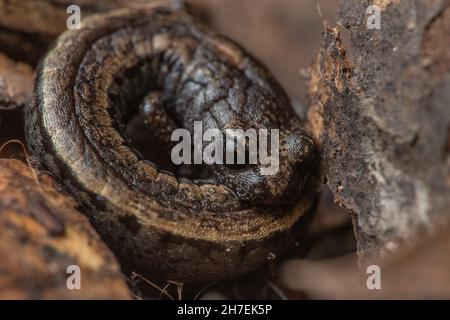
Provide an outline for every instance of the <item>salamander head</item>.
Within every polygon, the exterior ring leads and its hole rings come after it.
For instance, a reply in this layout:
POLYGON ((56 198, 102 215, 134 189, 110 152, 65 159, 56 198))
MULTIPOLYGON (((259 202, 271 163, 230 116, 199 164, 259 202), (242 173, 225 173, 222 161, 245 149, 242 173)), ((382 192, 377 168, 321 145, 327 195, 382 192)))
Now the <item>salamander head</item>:
MULTIPOLYGON (((241 200, 250 202, 255 205, 264 206, 290 205, 295 203, 302 191, 306 181, 313 166, 314 154, 314 141, 302 131, 298 130, 288 132, 284 131, 279 131, 279 143, 268 143, 268 154, 263 165, 259 160, 257 165, 235 166, 222 166, 222 170, 218 170, 219 181, 223 183, 235 192, 236 196, 241 200)), ((271 135, 268 140, 274 141, 271 135)), ((259 154, 257 159, 261 159, 259 154)))

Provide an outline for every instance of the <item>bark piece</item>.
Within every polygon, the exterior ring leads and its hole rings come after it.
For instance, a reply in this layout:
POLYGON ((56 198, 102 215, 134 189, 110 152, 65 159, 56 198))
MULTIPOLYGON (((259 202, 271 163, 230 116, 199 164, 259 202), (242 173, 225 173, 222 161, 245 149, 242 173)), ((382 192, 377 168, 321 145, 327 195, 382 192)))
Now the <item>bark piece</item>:
POLYGON ((420 230, 430 230, 442 220, 448 221, 450 200, 450 155, 449 151, 450 105, 450 61, 448 51, 450 46, 449 25, 449 1, 373 1, 381 7, 381 29, 368 30, 366 20, 366 9, 373 2, 345 0, 342 7, 342 24, 349 29, 352 60, 346 56, 339 29, 327 27, 318 60, 312 68, 309 86, 311 95, 311 107, 308 115, 312 130, 321 147, 323 175, 336 200, 354 212, 359 254, 363 257, 381 254, 396 248, 399 243, 414 238, 420 230))
POLYGON ((35 175, 31 169, 20 161, 0 159, 0 166, 0 245, 0 299, 129 299, 128 289, 115 258, 90 225, 86 217, 74 209, 75 203, 69 198, 60 194, 49 176, 41 174, 35 175), (78 265, 81 271, 81 290, 69 290, 65 284, 69 276, 66 272, 69 265, 78 265))

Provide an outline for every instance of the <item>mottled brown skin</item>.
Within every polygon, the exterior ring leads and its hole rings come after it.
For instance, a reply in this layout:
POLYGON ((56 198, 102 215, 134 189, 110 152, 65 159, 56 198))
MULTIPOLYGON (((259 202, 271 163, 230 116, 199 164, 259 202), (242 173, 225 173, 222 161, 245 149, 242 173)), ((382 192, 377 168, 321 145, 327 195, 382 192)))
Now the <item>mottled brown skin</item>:
MULTIPOLYGON (((94 225, 125 266, 145 274, 159 274, 165 279, 200 282, 225 278, 247 271, 280 254, 293 238, 302 217, 310 207, 314 189, 304 187, 313 157, 313 142, 301 129, 284 91, 264 67, 236 44, 200 25, 185 13, 161 6, 150 6, 139 10, 126 9, 85 19, 81 29, 64 32, 39 66, 33 102, 26 110, 28 141, 32 151, 78 200, 94 225), (151 126, 153 109, 169 123, 192 130, 194 120, 202 121, 204 128, 280 129, 280 170, 275 176, 262 176, 257 165, 239 169, 216 165, 212 169, 218 178, 214 183, 182 179, 160 170, 130 146, 124 130, 124 123, 139 110, 146 112, 151 126)), ((160 139, 168 139, 167 132, 157 122, 155 131, 161 133, 160 139)))

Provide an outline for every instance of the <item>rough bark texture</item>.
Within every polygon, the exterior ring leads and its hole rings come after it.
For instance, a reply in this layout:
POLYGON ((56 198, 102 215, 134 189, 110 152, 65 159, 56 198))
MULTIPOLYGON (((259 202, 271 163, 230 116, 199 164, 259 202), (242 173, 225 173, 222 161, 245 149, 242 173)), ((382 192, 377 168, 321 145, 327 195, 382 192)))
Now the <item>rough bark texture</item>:
POLYGON ((52 179, 48 176, 33 172, 30 168, 19 161, 2 159, 0 163, 0 231, 0 295, 1 299, 129 299, 128 289, 112 254, 93 229, 86 218, 74 209, 75 203, 55 189, 52 179), (68 265, 79 265, 81 272, 81 290, 69 290, 66 285, 67 278, 71 275, 66 272, 68 265))
POLYGON ((450 61, 448 49, 450 45, 450 1, 362 1, 344 0, 341 10, 342 24, 349 30, 352 59, 347 58, 338 28, 327 28, 318 60, 311 70, 310 90, 311 94, 311 107, 308 116, 315 136, 321 145, 323 174, 337 201, 355 213, 354 220, 359 252, 362 257, 381 254, 396 248, 398 244, 415 236, 419 230, 429 230, 442 220, 448 221, 450 200, 450 155, 449 151, 450 125, 450 61), (377 4, 381 9, 381 30, 367 30, 366 8, 372 4, 377 4))

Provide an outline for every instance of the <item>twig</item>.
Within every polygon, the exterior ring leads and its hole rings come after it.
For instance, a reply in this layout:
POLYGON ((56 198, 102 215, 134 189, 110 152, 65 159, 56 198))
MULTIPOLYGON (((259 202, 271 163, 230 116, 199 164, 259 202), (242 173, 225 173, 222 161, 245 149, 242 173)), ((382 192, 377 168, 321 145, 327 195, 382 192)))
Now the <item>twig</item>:
POLYGON ((133 280, 136 278, 138 278, 142 280, 154 288, 158 290, 163 294, 167 296, 169 299, 174 300, 175 300, 171 295, 162 288, 157 285, 136 272, 133 272, 131 275, 131 279, 133 280))

